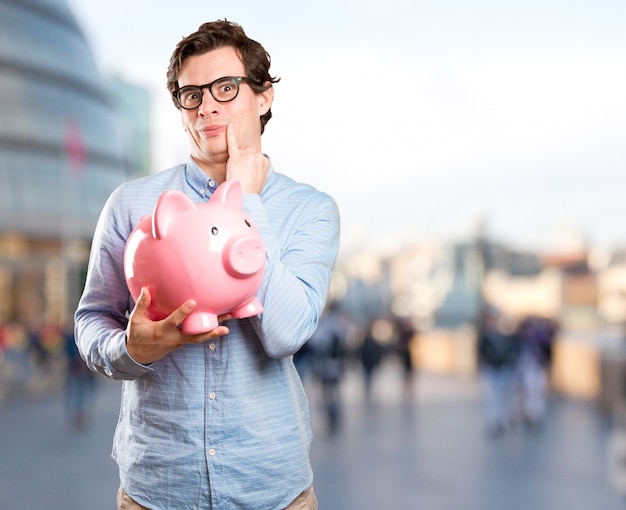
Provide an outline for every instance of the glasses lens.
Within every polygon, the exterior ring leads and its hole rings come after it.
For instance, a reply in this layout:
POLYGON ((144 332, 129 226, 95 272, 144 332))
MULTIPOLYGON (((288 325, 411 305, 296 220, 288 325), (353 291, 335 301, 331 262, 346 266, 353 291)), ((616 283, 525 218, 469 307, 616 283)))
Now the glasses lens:
POLYGON ((239 85, 237 79, 231 77, 227 77, 218 80, 213 83, 211 87, 211 93, 216 100, 222 102, 230 101, 236 97, 238 93, 238 89, 239 85))
POLYGON ((193 109, 197 107, 201 104, 202 100, 202 91, 200 87, 194 86, 186 86, 179 89, 177 97, 180 104, 183 108, 188 109, 193 109))
MULTIPOLYGON (((210 91, 214 99, 219 102, 227 102, 233 100, 238 95, 239 87, 239 82, 243 79, 239 77, 224 77, 213 82, 210 86, 210 91)), ((208 84, 201 86, 186 86, 179 89, 176 94, 178 102, 182 108, 191 110, 196 108, 203 102, 203 89, 209 86, 208 84)))

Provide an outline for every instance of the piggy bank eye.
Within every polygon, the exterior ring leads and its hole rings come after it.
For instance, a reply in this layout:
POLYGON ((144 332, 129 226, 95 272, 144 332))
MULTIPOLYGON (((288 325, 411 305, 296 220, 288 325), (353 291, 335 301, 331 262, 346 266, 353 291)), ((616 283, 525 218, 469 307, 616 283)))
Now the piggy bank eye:
POLYGON ((218 230, 217 226, 213 226, 211 229, 211 233, 212 235, 216 235, 218 234, 218 230))
POLYGON ((250 222, 246 219, 244 220, 246 225, 251 228, 251 226, 250 222))

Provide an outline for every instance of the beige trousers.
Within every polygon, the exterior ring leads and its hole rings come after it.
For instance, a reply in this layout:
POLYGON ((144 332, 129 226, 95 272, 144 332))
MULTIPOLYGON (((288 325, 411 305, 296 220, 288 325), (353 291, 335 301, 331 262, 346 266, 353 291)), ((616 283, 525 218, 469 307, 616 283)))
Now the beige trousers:
MULTIPOLYGON (((311 486, 297 497, 285 510, 318 510, 318 505, 316 497, 314 493, 313 486, 311 486)), ((130 498, 121 486, 120 487, 117 494, 117 506, 118 510, 150 510, 140 505, 130 498)))

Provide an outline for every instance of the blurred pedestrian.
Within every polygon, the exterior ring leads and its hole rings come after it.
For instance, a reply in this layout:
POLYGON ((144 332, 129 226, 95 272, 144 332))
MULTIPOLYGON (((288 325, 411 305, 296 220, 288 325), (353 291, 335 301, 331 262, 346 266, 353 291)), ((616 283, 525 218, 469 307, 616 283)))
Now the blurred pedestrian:
POLYGON ((548 374, 552 358, 552 350, 557 328, 555 323, 545 318, 534 316, 529 316, 520 323, 517 334, 519 341, 519 354, 518 367, 519 385, 522 417, 526 425, 532 428, 540 425, 544 420, 547 408, 548 374))
POLYGON ((318 327, 308 342, 311 350, 313 374, 320 384, 323 408, 327 421, 327 428, 330 433, 336 432, 340 427, 342 404, 341 400, 340 387, 344 374, 346 357, 348 353, 346 338, 347 331, 346 320, 341 311, 338 303, 333 301, 328 305, 327 309, 320 319, 318 327))
POLYGON ((97 374, 89 369, 80 355, 75 340, 73 325, 63 329, 63 334, 66 359, 66 373, 64 389, 64 399, 66 416, 69 424, 76 429, 80 430, 87 426, 91 420, 93 411, 97 374))
POLYGON ((312 370, 312 354, 310 345, 308 341, 293 355, 293 362, 303 383, 307 381, 312 370))
POLYGON ((397 347, 399 356, 402 364, 403 374, 403 386, 405 398, 412 396, 414 389, 414 376, 415 370, 413 356, 413 348, 417 332, 410 318, 406 317, 396 317, 394 322, 397 336, 397 347))
POLYGON ((519 353, 519 348, 513 325, 509 319, 493 307, 488 307, 481 318, 478 327, 477 338, 479 366, 484 380, 485 396, 485 417, 487 430, 490 435, 497 436, 503 433, 512 423, 514 419, 515 399, 515 385, 516 365, 519 353))
POLYGON ((4 357, 4 353, 6 344, 6 329, 1 323, 0 325, 0 363, 1 363, 4 357))
POLYGON ((360 359, 363 368, 364 384, 364 392, 366 403, 371 400, 373 378, 375 373, 383 360, 385 352, 385 348, 376 337, 376 321, 372 321, 367 328, 363 337, 363 342, 359 349, 360 359))
POLYGON ((4 341, 4 350, 3 359, 4 365, 0 374, 0 382, 9 382, 13 384, 23 385, 28 383, 35 375, 31 353, 28 333, 22 325, 16 322, 11 322, 2 326, 4 341))

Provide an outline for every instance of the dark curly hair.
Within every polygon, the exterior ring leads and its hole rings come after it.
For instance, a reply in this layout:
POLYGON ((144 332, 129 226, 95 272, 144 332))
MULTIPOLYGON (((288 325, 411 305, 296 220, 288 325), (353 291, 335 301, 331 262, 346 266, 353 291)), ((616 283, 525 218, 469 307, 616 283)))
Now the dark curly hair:
MULTIPOLYGON (((271 62, 270 56, 261 44, 247 36, 241 26, 225 19, 202 24, 197 31, 182 39, 176 47, 171 57, 167 72, 167 87, 171 95, 178 89, 179 73, 183 63, 188 57, 202 54, 226 46, 231 46, 236 49, 244 65, 247 77, 259 83, 249 83, 250 86, 255 93, 263 92, 281 79, 270 75, 269 70, 271 62)), ((273 114, 270 110, 260 117, 261 127, 261 133, 263 133, 265 126, 273 114)), ((172 95, 175 106, 180 107, 172 95)))

